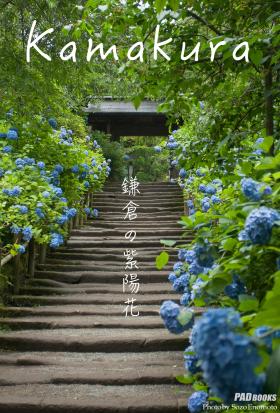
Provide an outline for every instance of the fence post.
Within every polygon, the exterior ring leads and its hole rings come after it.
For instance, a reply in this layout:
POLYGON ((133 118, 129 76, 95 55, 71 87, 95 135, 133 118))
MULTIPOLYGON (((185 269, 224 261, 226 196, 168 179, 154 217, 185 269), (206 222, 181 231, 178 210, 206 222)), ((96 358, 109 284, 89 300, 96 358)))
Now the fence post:
POLYGON ((17 294, 19 293, 20 287, 20 254, 17 254, 14 258, 14 264, 13 262, 14 275, 13 280, 14 278, 14 293, 17 294))
POLYGON ((47 248, 48 247, 44 244, 42 244, 41 246, 40 244, 39 251, 39 264, 44 264, 46 260, 47 248))
POLYGON ((33 238, 32 238, 29 244, 29 248, 28 265, 28 273, 30 278, 32 278, 34 277, 35 269, 36 249, 36 244, 33 238))

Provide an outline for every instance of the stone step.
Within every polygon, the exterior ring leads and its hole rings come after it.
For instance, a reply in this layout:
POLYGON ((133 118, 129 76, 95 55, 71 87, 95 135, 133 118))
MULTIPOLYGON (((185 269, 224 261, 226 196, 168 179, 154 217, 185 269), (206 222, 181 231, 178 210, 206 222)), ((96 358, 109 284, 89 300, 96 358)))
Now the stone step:
MULTIPOLYGON (((123 262, 119 261, 115 263, 113 261, 103 262, 98 262, 91 264, 87 264, 84 260, 83 265, 80 261, 69 263, 65 260, 59 263, 38 264, 36 267, 39 271, 54 271, 73 272, 80 271, 84 272, 89 271, 103 271, 114 272, 119 271, 121 272, 128 271, 132 272, 129 268, 125 270, 125 257, 123 257, 123 262)), ((141 257, 135 257, 138 258, 137 264, 138 270, 144 272, 151 271, 155 271, 155 260, 153 260, 151 264, 146 263, 141 261, 141 257)), ((170 264, 164 267, 164 271, 168 271, 172 269, 172 265, 170 264)), ((137 268, 133 268, 134 272, 137 268)))
MULTIPOLYGON (((103 261, 71 260, 65 259, 61 260, 50 258, 46 261, 46 264, 37 264, 37 269, 42 270, 52 270, 56 269, 68 271, 74 269, 76 272, 78 268, 85 270, 90 269, 96 271, 100 270, 104 271, 104 267, 107 271, 121 270, 125 268, 125 262, 126 258, 122 255, 123 260, 119 260, 114 262, 114 260, 103 261)), ((149 270, 155 270, 155 261, 152 256, 149 263, 148 261, 142 261, 142 256, 139 260, 137 255, 135 258, 138 259, 138 268, 144 271, 149 270)), ((170 263, 165 266, 164 269, 167 270, 171 269, 174 260, 170 260, 170 263)))
MULTIPOLYGON (((161 245, 160 240, 155 238, 153 239, 140 238, 136 236, 133 242, 128 240, 119 238, 113 239, 110 237, 107 239, 102 240, 102 239, 94 241, 94 240, 86 238, 79 238, 71 237, 67 243, 68 249, 69 247, 78 248, 103 247, 112 248, 129 248, 133 247, 135 249, 151 247, 158 247, 161 245)), ((178 239, 178 237, 173 236, 169 236, 168 239, 175 241, 175 245, 179 245, 183 243, 187 243, 192 241, 192 237, 182 240, 178 239)))
MULTIPOLYGON (((5 307, 0 308, 0 315, 3 317, 32 316, 56 316, 63 317, 61 316, 80 315, 88 315, 93 316, 106 315, 107 317, 114 316, 118 316, 123 314, 124 303, 116 305, 108 304, 93 305, 79 304, 72 305, 74 304, 54 305, 47 305, 34 307, 26 306, 15 307, 11 306, 5 307)), ((141 305, 141 317, 153 315, 159 315, 159 305, 154 305, 148 304, 146 305, 141 305)))
MULTIPOLYGON (((71 231, 71 238, 79 236, 84 237, 90 237, 93 239, 101 239, 104 237, 109 237, 113 239, 117 237, 124 237, 125 231, 131 230, 131 224, 127 224, 127 228, 115 229, 105 229, 100 230, 93 227, 76 229, 71 231)), ((164 237, 165 239, 171 236, 177 236, 177 238, 181 236, 183 232, 183 228, 163 229, 158 229, 155 236, 151 235, 151 228, 143 229, 137 229, 137 238, 141 238, 145 236, 150 239, 154 239, 154 238, 158 239, 164 237)))
MULTIPOLYGON (((64 295, 76 293, 109 293, 114 294, 122 292, 122 285, 115 284, 109 285, 111 284, 98 283, 94 284, 90 283, 80 284, 74 284, 70 285, 65 283, 59 283, 55 286, 44 287, 46 286, 35 286, 29 285, 20 289, 20 294, 41 295, 59 295, 63 294, 64 295)), ((153 283, 149 284, 142 284, 140 287, 141 294, 157 294, 170 293, 171 288, 170 283, 153 283)), ((36 278, 33 282, 37 282, 36 278)))
MULTIPOLYGON (((92 252, 88 252, 84 251, 79 253, 74 252, 73 250, 60 249, 48 254, 47 257, 48 257, 47 262, 51 263, 52 262, 59 261, 59 263, 66 262, 71 262, 72 259, 79 262, 79 260, 86 261, 90 261, 94 260, 94 262, 99 263, 107 262, 108 263, 113 261, 114 263, 121 262, 122 265, 124 262, 123 249, 122 252, 118 250, 116 254, 110 253, 105 253, 101 256, 100 254, 95 254, 92 252)), ((151 251, 147 251, 144 256, 144 252, 137 256, 141 258, 141 263, 154 263, 157 255, 157 252, 151 251)), ((167 251, 172 259, 178 254, 174 251, 167 251)))
MULTIPOLYGON (((144 230, 155 231, 162 228, 163 229, 171 230, 180 228, 181 230, 182 226, 178 222, 180 220, 173 220, 172 223, 164 221, 155 221, 153 222, 149 221, 149 223, 145 222, 133 221, 133 226, 140 229, 144 230)), ((93 228, 97 230, 104 229, 112 229, 121 230, 128 225, 127 221, 121 220, 123 221, 112 221, 108 220, 104 221, 100 220, 96 221, 89 219, 84 225, 79 227, 79 229, 89 229, 93 228)))
POLYGON ((79 412, 86 413, 127 413, 131 412, 144 413, 187 413, 186 406, 186 398, 191 392, 188 387, 180 385, 169 385, 165 384, 159 385, 104 386, 100 385, 64 385, 36 384, 31 386, 27 385, 3 386, 0 391, 0 413, 38 413, 38 407, 40 412, 45 413, 75 413, 79 412))
MULTIPOLYGON (((170 206, 156 206, 152 204, 152 206, 142 206, 138 204, 137 209, 137 211, 136 211, 138 215, 143 214, 160 213, 162 214, 167 212, 174 213, 183 213, 183 206, 179 204, 178 205, 170 206)), ((106 212, 106 213, 115 214, 121 214, 126 215, 127 210, 125 210, 126 204, 116 205, 110 204, 112 205, 103 206, 102 209, 99 205, 102 215, 106 212)), ((99 207, 95 205, 94 203, 94 206, 99 207)))
MULTIPOLYGON (((102 271, 86 272, 78 271, 74 272, 52 271, 35 271, 35 278, 47 279, 46 278, 57 281, 67 283, 74 284, 91 282, 92 283, 98 283, 102 282, 105 284, 111 283, 113 284, 118 283, 121 287, 123 277, 125 273, 120 271, 116 272, 102 271)), ((159 271, 154 271, 144 272, 136 271, 141 284, 148 283, 165 282, 167 281, 168 273, 159 271)))
POLYGON ((36 351, 56 351, 79 352, 102 352, 106 353, 123 352, 141 352, 183 350, 187 347, 189 342, 187 333, 175 336, 170 334, 165 328, 151 329, 127 329, 120 328, 116 329, 102 328, 72 329, 68 328, 66 329, 36 330, 27 330, 21 331, 0 333, 0 348, 7 350, 36 351))
MULTIPOLYGON (((10 299, 14 304, 19 305, 26 304, 53 305, 76 304, 123 304, 132 294, 128 289, 126 293, 105 293, 101 294, 97 293, 91 293, 60 295, 51 296, 51 295, 42 296, 32 295, 13 295, 10 299)), ((171 292, 167 293, 159 294, 141 294, 141 292, 132 296, 136 299, 135 304, 139 305, 144 304, 156 304, 160 306, 163 301, 168 300, 178 301, 177 297, 171 292)))
POLYGON ((8 317, 0 318, 0 326, 8 327, 13 330, 49 329, 68 328, 74 329, 77 328, 83 329, 88 328, 94 329, 99 328, 113 328, 146 329, 163 328, 163 322, 159 316, 131 317, 125 317, 124 314, 117 316, 95 316, 94 318, 91 316, 76 316, 76 315, 60 317, 56 316, 50 316, 44 317, 40 316, 26 317, 27 316, 12 318, 8 317))
MULTIPOLYGON (((9 317, 38 316, 42 317, 47 316, 55 316, 59 317, 74 316, 108 316, 118 316, 123 315, 124 306, 123 304, 115 305, 110 304, 104 305, 88 305, 82 304, 70 305, 65 304, 65 305, 50 306, 24 307, 0 307, 0 317, 9 317)), ((141 306, 141 317, 154 316, 159 316, 159 306, 157 305, 146 304, 141 306)), ((193 307, 194 316, 198 316, 208 309, 207 307, 193 307)))
POLYGON ((179 384, 176 380, 176 375, 180 375, 185 373, 183 366, 183 356, 181 352, 171 352, 123 353, 71 353, 33 352, 28 354, 11 352, 4 354, 0 352, 0 385, 5 386, 35 384, 80 384, 127 385, 160 384, 179 384))

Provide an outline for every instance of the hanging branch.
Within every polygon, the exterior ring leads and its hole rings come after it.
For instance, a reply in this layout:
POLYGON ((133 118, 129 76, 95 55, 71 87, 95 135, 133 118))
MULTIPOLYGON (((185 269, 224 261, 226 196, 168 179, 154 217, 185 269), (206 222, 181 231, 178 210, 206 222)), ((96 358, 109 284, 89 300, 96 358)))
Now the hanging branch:
POLYGON ((218 35, 221 36, 223 33, 212 24, 210 23, 206 20, 192 11, 188 9, 187 11, 189 15, 213 31, 218 35))

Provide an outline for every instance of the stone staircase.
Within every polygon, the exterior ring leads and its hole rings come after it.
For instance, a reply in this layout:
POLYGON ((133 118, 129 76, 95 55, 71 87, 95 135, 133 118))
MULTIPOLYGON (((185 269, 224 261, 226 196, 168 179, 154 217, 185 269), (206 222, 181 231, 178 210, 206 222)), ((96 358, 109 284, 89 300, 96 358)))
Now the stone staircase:
MULTIPOLYGON (((0 412, 6 413, 115 412, 151 413, 155 412, 170 413, 186 412, 187 387, 177 383, 176 375, 184 374, 183 363, 183 350, 188 344, 187 334, 177 336, 169 333, 164 327, 159 314, 160 304, 167 299, 178 299, 167 280, 167 274, 175 260, 175 253, 171 253, 171 262, 161 272, 155 268, 155 257, 163 249, 159 239, 179 239, 182 233, 178 220, 183 212, 183 201, 181 191, 175 184, 159 183, 155 184, 141 184, 140 189, 141 193, 132 199, 121 192, 121 184, 108 184, 103 192, 95 196, 94 207, 100 210, 100 218, 89 221, 82 227, 73 231, 67 245, 49 254, 45 264, 37 266, 34 279, 21 289, 20 294, 12 297, 12 305, 0 310, 0 325, 9 330, 0 332, 0 412), (122 288, 125 261, 124 252, 126 248, 136 248, 139 269, 137 273, 140 280, 140 291, 135 295, 137 308, 141 312, 138 317, 125 317, 123 312, 127 298, 132 296, 129 292, 123 293, 122 288), (125 222, 123 209, 130 199, 138 204, 138 219, 125 222), (132 229, 137 230, 137 236, 133 243, 124 239, 125 232, 132 229)), ((191 234, 185 234, 184 241, 191 240, 191 234)))

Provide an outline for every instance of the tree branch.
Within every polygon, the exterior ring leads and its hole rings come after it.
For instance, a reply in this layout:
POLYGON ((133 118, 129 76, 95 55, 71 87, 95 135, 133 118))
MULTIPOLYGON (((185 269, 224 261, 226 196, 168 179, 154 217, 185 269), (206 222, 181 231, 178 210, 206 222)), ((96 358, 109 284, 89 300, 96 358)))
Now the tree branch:
POLYGON ((189 15, 195 19, 196 20, 200 22, 204 25, 206 26, 213 31, 218 35, 221 36, 223 33, 213 25, 206 20, 189 9, 187 11, 189 15))

